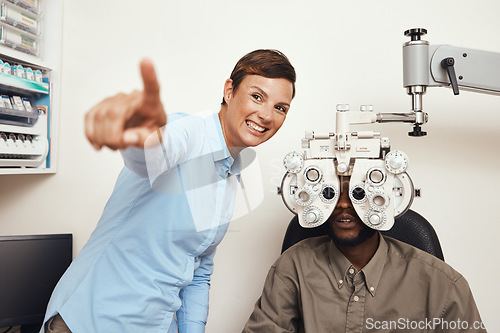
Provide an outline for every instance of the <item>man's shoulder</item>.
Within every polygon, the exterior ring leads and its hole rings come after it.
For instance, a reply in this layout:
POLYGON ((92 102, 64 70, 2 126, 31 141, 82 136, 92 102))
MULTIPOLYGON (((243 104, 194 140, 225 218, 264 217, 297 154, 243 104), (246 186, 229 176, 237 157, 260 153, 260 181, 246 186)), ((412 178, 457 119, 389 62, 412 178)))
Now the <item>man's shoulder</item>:
POLYGON ((308 263, 316 263, 320 260, 326 260, 328 257, 329 245, 331 241, 328 236, 322 236, 318 237, 313 237, 305 239, 295 244, 286 250, 277 260, 273 266, 279 270, 288 269, 291 267, 302 266, 308 263))
POLYGON ((409 267, 435 275, 455 282, 462 277, 462 275, 445 262, 429 253, 403 242, 387 236, 383 236, 388 246, 388 253, 389 259, 406 263, 405 267, 409 267))
POLYGON ((300 241, 293 245, 282 254, 282 256, 296 256, 304 252, 317 251, 324 248, 328 249, 331 239, 327 236, 319 236, 317 237, 311 237, 300 241))

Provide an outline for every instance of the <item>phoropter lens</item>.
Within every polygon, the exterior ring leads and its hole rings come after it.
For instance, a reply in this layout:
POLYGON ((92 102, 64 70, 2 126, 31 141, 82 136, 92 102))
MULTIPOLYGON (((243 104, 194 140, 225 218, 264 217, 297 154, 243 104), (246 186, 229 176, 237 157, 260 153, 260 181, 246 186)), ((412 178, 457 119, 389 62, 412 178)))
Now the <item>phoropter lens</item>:
POLYGON ((362 200, 364 199, 366 194, 365 193, 364 189, 360 187, 356 187, 352 189, 352 195, 354 199, 358 200, 362 200))
POLYGON ((316 169, 311 169, 307 171, 306 176, 309 181, 314 182, 315 182, 319 179, 320 175, 318 170, 316 169))
POLYGON ((336 194, 335 190, 331 187, 327 186, 329 187, 325 187, 322 192, 322 195, 325 199, 330 200, 334 198, 336 194))

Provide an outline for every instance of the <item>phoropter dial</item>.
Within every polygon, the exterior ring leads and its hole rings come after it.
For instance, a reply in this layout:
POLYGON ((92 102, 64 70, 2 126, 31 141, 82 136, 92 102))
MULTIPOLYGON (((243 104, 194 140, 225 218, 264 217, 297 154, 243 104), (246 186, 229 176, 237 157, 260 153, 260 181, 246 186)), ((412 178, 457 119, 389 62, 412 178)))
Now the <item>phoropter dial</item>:
POLYGON ((315 206, 311 206, 307 208, 306 208, 303 213, 303 218, 305 222, 306 223, 310 226, 313 227, 320 224, 322 222, 323 218, 323 214, 321 210, 317 207, 315 206))
POLYGON ((369 169, 367 173, 367 179, 368 183, 374 186, 380 186, 384 184, 386 180, 386 175, 385 171, 381 168, 377 167, 372 167, 374 168, 369 169))
POLYGON ((385 166, 387 170, 391 173, 396 174, 400 174, 406 171, 408 164, 408 158, 406 154, 400 151, 391 151, 386 155, 385 160, 385 166))
POLYGON ((365 224, 374 229, 379 229, 383 226, 386 221, 386 214, 383 212, 375 211, 370 209, 365 213, 364 220, 365 224))
POLYGON ((315 195, 314 194, 310 189, 306 187, 303 187, 296 190, 294 197, 296 204, 297 204, 304 207, 310 205, 314 199, 315 195))
POLYGON ((379 191, 374 191, 376 192, 371 192, 368 196, 368 200, 371 208, 376 211, 381 212, 385 210, 389 205, 390 201, 389 196, 383 192, 379 191))
POLYGON ((291 152, 286 155, 283 162, 285 168, 287 172, 293 173, 297 173, 298 172, 302 169, 304 160, 302 155, 296 152, 291 152))
POLYGON ((310 166, 306 168, 304 172, 304 176, 306 181, 311 184, 315 184, 319 183, 322 178, 322 173, 320 169, 318 167, 314 166, 310 166))

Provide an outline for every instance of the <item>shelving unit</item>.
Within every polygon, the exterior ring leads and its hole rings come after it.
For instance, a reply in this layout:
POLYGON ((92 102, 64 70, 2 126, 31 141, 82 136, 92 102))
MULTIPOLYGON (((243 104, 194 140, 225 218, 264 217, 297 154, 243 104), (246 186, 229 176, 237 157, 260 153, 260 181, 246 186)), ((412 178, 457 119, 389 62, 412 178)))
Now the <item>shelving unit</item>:
POLYGON ((57 152, 60 87, 60 70, 61 64, 63 0, 0 0, 1 11, 0 20, 0 60, 9 63, 11 67, 19 64, 25 69, 30 68, 33 72, 40 71, 43 78, 42 83, 33 76, 18 77, 14 71, 10 74, 0 72, 0 95, 17 96, 25 103, 25 110, 21 106, 17 109, 0 104, 0 175, 11 174, 40 174, 55 173, 57 169, 57 152), (28 41, 28 47, 22 43, 27 39, 5 36, 6 29, 35 40, 34 44, 28 41))

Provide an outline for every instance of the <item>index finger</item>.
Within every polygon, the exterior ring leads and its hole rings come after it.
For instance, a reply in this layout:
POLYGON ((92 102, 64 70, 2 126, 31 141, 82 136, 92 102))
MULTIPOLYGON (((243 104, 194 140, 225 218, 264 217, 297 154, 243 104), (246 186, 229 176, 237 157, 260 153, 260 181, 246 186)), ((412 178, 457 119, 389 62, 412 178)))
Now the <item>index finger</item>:
POLYGON ((144 86, 144 92, 146 96, 159 96, 159 91, 160 90, 154 66, 151 61, 147 59, 143 59, 140 64, 141 74, 144 86))

